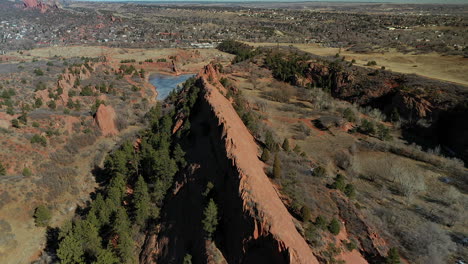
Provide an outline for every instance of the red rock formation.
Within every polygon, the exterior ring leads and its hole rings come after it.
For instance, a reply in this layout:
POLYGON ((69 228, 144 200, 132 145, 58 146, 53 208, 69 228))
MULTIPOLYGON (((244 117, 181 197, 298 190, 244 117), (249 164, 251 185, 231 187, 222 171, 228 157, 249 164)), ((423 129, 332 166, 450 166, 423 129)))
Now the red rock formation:
POLYGON ((254 223, 254 228, 249 238, 245 238, 244 242, 245 246, 258 240, 269 239, 276 241, 278 253, 287 255, 290 263, 318 263, 309 246, 298 232, 294 224, 293 219, 280 199, 276 190, 271 183, 264 171, 264 165, 258 158, 258 149, 253 137, 248 130, 229 101, 207 79, 217 79, 214 69, 210 64, 198 75, 204 86, 204 99, 209 105, 214 116, 218 120, 218 124, 222 129, 223 140, 228 158, 236 169, 240 180, 238 188, 239 195, 243 201, 243 208, 244 214, 250 216, 254 223))
POLYGON ((101 104, 98 108, 95 117, 95 121, 98 126, 101 130, 103 135, 105 136, 110 135, 116 135, 118 132, 115 122, 116 116, 115 110, 111 106, 107 106, 103 104, 101 104))
POLYGON ((59 4, 55 1, 46 1, 28 0, 23 0, 23 8, 28 9, 39 9, 41 13, 45 13, 48 10, 52 8, 59 8, 59 4))
POLYGON ((176 75, 180 75, 181 74, 179 70, 176 65, 174 60, 172 60, 172 70, 176 75))
POLYGON ((403 116, 408 116, 419 119, 422 118, 426 118, 432 111, 433 105, 427 100, 420 95, 408 94, 410 93, 400 91, 394 96, 392 101, 392 105, 399 110, 400 114, 405 115, 403 116))

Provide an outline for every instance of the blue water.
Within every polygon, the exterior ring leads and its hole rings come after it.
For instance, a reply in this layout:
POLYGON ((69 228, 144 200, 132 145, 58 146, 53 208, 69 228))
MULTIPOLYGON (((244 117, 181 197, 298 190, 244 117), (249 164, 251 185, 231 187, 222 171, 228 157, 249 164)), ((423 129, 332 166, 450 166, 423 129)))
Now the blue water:
POLYGON ((154 85, 155 86, 158 93, 157 99, 159 100, 163 100, 168 96, 171 91, 175 89, 184 82, 191 77, 195 75, 193 74, 187 74, 176 76, 164 74, 152 74, 149 79, 150 83, 154 85))

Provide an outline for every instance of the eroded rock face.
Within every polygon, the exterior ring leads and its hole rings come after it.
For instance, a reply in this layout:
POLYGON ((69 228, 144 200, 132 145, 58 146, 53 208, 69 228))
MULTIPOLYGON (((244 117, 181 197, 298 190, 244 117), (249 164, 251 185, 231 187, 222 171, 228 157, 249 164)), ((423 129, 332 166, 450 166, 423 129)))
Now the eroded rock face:
MULTIPOLYGON (((238 226, 236 232, 226 232, 226 241, 238 241, 239 234, 251 234, 243 237, 242 254, 244 263, 251 263, 266 258, 265 254, 275 257, 277 263, 319 263, 302 236, 297 232, 293 219, 280 199, 276 190, 271 183, 264 171, 264 165, 258 158, 258 149, 253 137, 248 130, 229 101, 223 96, 215 86, 210 83, 218 79, 218 71, 210 64, 199 74, 199 79, 203 85, 203 100, 209 108, 217 123, 219 129, 222 136, 221 140, 224 144, 227 157, 235 170, 231 176, 233 183, 238 183, 238 195, 242 203, 244 219, 252 224, 238 226)), ((228 256, 227 261, 236 259, 232 256, 228 256)), ((231 208, 225 208, 227 212, 231 208)))
POLYGON ((103 104, 101 104, 98 108, 96 113, 95 116, 95 121, 104 136, 112 135, 116 135, 118 132, 115 122, 116 118, 116 114, 115 111, 112 106, 107 106, 103 104))
POLYGON ((295 77, 294 84, 304 86, 329 87, 333 97, 366 106, 370 106, 378 108, 388 115, 396 110, 404 120, 409 121, 411 130, 419 136, 424 132, 424 139, 434 145, 445 144, 461 158, 468 162, 468 137, 452 137, 468 133, 468 126, 460 125, 462 123, 467 123, 465 119, 459 117, 468 115, 468 87, 441 81, 434 80, 416 75, 400 74, 386 71, 356 67, 342 67, 317 61, 311 61, 308 65, 303 77, 295 77), (416 124, 422 120, 429 126, 421 128, 416 124))
POLYGON ((23 0, 23 8, 28 9, 38 9, 43 13, 44 13, 48 10, 54 8, 59 8, 59 6, 58 2, 53 0, 51 1, 47 1, 29 0, 23 0))

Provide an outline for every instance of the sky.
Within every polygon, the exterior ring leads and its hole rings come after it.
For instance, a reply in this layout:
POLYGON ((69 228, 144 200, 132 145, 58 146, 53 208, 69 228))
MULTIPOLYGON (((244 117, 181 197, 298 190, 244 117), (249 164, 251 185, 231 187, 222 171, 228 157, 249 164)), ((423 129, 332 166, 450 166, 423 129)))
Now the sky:
POLYGON ((237 2, 338 2, 351 3, 355 2, 378 3, 397 3, 420 4, 425 3, 448 4, 468 4, 468 0, 325 0, 306 0, 308 1, 300 0, 169 0, 132 0, 134 1, 126 0, 78 0, 81 1, 85 1, 108 2, 156 2, 168 3, 179 2, 205 2, 220 3, 224 2, 228 3, 237 2))

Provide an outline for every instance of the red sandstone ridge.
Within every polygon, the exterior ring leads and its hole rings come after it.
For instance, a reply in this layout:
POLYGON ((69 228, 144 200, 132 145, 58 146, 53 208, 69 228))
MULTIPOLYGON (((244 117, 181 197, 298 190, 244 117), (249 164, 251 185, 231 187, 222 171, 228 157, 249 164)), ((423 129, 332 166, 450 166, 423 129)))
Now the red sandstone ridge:
POLYGON ((28 9, 39 9, 41 12, 42 13, 46 12, 49 8, 59 8, 59 6, 57 2, 53 1, 47 1, 27 0, 23 0, 23 8, 28 9))
POLYGON ((107 106, 103 104, 101 104, 98 108, 95 117, 95 121, 98 126, 101 130, 103 135, 105 136, 110 135, 115 135, 119 132, 118 131, 115 124, 116 114, 112 106, 107 106))
POLYGON ((248 130, 229 101, 220 92, 211 82, 215 79, 213 66, 209 65, 198 75, 204 86, 204 99, 211 108, 211 111, 221 128, 227 156, 239 176, 238 192, 243 202, 243 213, 253 219, 254 224, 251 236, 245 239, 244 244, 252 243, 270 237, 277 242, 277 250, 288 257, 288 263, 319 263, 304 239, 297 231, 292 217, 280 199, 277 192, 264 172, 264 165, 258 158, 258 149, 253 137, 248 130))

